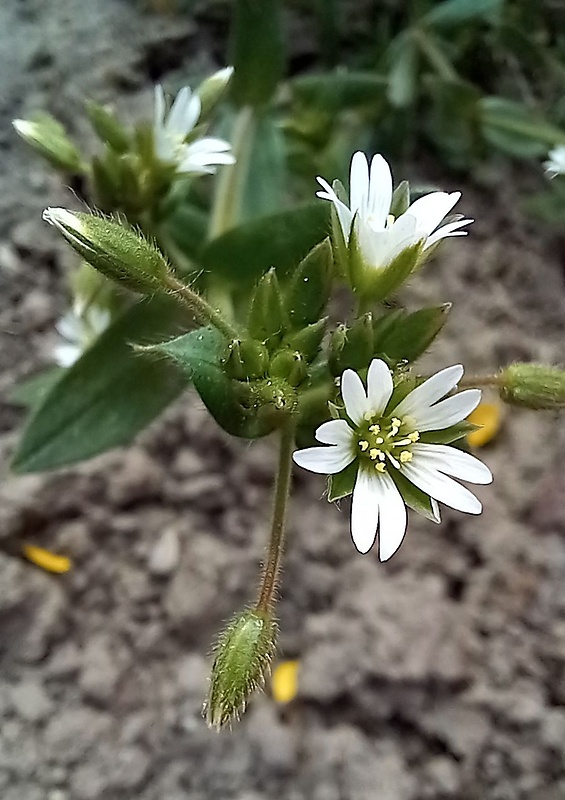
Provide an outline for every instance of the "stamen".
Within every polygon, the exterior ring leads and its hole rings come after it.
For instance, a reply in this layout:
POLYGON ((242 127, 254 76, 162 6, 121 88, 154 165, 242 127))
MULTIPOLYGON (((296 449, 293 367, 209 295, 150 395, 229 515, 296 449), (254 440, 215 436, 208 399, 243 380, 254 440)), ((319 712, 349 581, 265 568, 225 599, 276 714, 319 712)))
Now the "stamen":
POLYGON ((387 214, 386 224, 386 228, 388 228, 390 227, 394 224, 395 220, 395 216, 391 214, 389 214, 388 216, 387 214))
POLYGON ((391 425, 399 428, 402 426, 402 422, 400 419, 396 418, 392 418, 391 421, 391 425))
POLYGON ((386 464, 383 462, 379 462, 374 465, 376 470, 380 473, 384 473, 386 470, 386 464))
POLYGON ((392 444, 393 447, 400 447, 407 446, 413 443, 411 439, 407 437, 407 438, 400 440, 392 444))
POLYGON ((372 448, 369 452, 369 457, 373 460, 381 459, 382 453, 382 451, 381 451, 376 448, 372 448))
POLYGON ((369 442, 366 441, 366 440, 363 440, 359 441, 359 447, 363 453, 364 452, 369 448, 369 442))
POLYGON ((411 443, 415 443, 416 442, 420 439, 420 435, 418 431, 414 431, 407 436, 411 443))
POLYGON ((399 458, 401 463, 407 463, 413 460, 413 454, 409 451, 405 450, 400 453, 399 458))
POLYGON ((390 452, 385 453, 393 465, 394 467, 398 469, 400 467, 400 463, 394 457, 390 452))
POLYGON ((368 430, 372 433, 376 434, 380 433, 380 425, 376 424, 371 424, 373 425, 370 425, 368 430))
POLYGON ((373 417, 373 414, 370 412, 366 412, 363 417, 364 420, 368 422, 370 422, 373 417))

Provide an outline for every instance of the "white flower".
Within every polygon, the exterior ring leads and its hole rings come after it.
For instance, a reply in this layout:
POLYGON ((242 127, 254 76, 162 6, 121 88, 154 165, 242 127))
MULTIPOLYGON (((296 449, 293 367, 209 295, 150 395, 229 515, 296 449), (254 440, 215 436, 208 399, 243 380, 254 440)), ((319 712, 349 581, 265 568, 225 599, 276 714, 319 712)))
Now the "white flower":
POLYGON ((476 458, 454 447, 420 440, 431 438, 427 432, 444 430, 464 420, 479 403, 481 392, 476 389, 467 390, 442 400, 456 385, 463 375, 463 367, 456 365, 438 372, 413 390, 393 408, 387 408, 393 392, 393 383, 390 371, 382 360, 374 359, 369 366, 366 392, 362 381, 357 373, 349 369, 344 372, 341 381, 341 393, 350 422, 344 419, 332 420, 324 423, 316 431, 316 440, 328 446, 307 448, 294 453, 294 461, 300 466, 313 472, 325 474, 338 474, 354 461, 358 464, 351 509, 351 531, 354 544, 361 553, 369 552, 379 531, 379 556, 381 561, 387 560, 397 551, 404 537, 407 523, 407 513, 405 503, 394 479, 398 473, 431 498, 431 506, 436 522, 440 521, 438 501, 463 512, 478 514, 482 511, 481 503, 471 492, 448 476, 479 484, 491 483, 491 471, 476 458))
POLYGON ((175 165, 178 172, 193 174, 213 174, 217 165, 235 163, 230 144, 221 138, 206 137, 187 143, 186 138, 196 126, 201 112, 201 101, 197 94, 192 93, 189 87, 182 87, 167 114, 164 92, 158 84, 155 88, 155 113, 153 130, 156 154, 161 161, 175 165))
POLYGON ((461 193, 433 192, 414 201, 404 214, 395 219, 390 213, 393 191, 392 175, 389 165, 381 155, 375 155, 371 161, 370 172, 367 158, 363 152, 356 152, 352 159, 350 173, 350 197, 349 206, 340 200, 328 182, 320 177, 316 178, 325 191, 317 191, 317 196, 333 203, 337 212, 345 240, 349 241, 352 223, 356 218, 356 231, 361 252, 368 265, 377 270, 385 267, 406 248, 423 241, 425 250, 445 237, 467 235, 461 228, 474 220, 461 218, 438 227, 459 200, 461 193))
POLYGON ((110 324, 111 316, 109 310, 90 305, 80 313, 75 309, 66 313, 56 324, 56 328, 61 337, 61 342, 54 347, 54 359, 60 366, 67 368, 73 365, 83 353, 99 336, 110 324))
POLYGON ((551 150, 548 154, 548 159, 543 165, 549 177, 553 178, 561 174, 565 174, 565 145, 558 145, 551 150))

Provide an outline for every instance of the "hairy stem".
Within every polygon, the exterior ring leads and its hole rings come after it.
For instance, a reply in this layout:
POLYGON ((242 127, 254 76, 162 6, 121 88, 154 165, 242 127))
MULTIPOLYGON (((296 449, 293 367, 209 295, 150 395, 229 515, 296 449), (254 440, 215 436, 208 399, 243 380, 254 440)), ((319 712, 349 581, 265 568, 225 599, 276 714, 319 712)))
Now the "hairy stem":
POLYGON ((187 306, 198 321, 204 324, 210 324, 215 327, 230 340, 238 339, 238 332, 228 321, 201 296, 173 275, 169 274, 166 280, 166 287, 182 302, 187 306))
POLYGON ((257 604, 256 608, 265 611, 270 611, 273 605, 284 547, 285 537, 285 525, 287 505, 291 481, 292 463, 292 452, 294 444, 294 420, 290 418, 281 430, 278 470, 275 483, 273 512, 270 539, 261 582, 257 604))

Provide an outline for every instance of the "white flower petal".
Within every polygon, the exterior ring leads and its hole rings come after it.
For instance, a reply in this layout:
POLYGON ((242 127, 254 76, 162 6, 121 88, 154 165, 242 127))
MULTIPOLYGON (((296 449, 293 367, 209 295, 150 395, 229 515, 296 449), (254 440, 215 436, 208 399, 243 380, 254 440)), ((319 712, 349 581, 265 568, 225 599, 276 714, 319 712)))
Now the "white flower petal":
POLYGON ((434 516, 434 520, 438 525, 441 521, 441 517, 440 508, 438 502, 434 498, 430 498, 431 504, 431 511, 434 516))
POLYGON ((350 169, 350 210, 354 214, 358 211, 364 212, 368 203, 369 185, 369 168, 366 155, 362 151, 357 151, 353 156, 350 169))
POLYGON ((375 415, 382 415, 393 391, 393 383, 390 370, 384 361, 377 359, 373 359, 368 369, 367 384, 368 404, 370 412, 375 415))
POLYGON ((394 410, 397 416, 412 416, 422 409, 426 408, 450 392, 456 385, 462 377, 464 370, 461 365, 454 365, 439 372, 432 376, 411 392, 404 398, 394 410))
POLYGON ((340 419, 338 420, 331 420, 318 427, 315 433, 315 438, 320 442, 325 444, 334 445, 350 446, 353 440, 354 433, 348 424, 345 420, 340 419))
POLYGON ((413 446, 414 462, 441 472, 456 478, 478 484, 488 484, 492 482, 493 478, 491 471, 485 464, 475 457, 452 446, 437 444, 418 443, 413 446))
POLYGON ((353 218, 351 211, 337 196, 335 192, 328 182, 317 176, 317 180, 326 192, 317 192, 317 197, 328 200, 334 204, 339 219, 345 241, 348 242, 353 218))
POLYGON ((359 468, 353 494, 351 509, 351 535, 355 546, 359 552, 365 554, 371 549, 376 537, 379 514, 379 499, 381 495, 381 490, 378 477, 368 469, 359 468))
POLYGON ((363 419, 365 414, 370 411, 368 401, 362 381, 358 374, 350 369, 344 371, 341 380, 341 393, 347 414, 355 425, 359 425, 363 419))
POLYGON ((154 118, 156 127, 162 127, 164 122, 165 114, 165 99, 163 89, 161 85, 156 85, 154 88, 154 97, 155 111, 154 118))
POLYGON ((452 479, 434 470, 420 466, 416 463, 402 464, 400 470, 412 483, 434 499, 454 509, 471 514, 481 514, 482 506, 479 500, 467 489, 452 479))
POLYGON ((372 216, 378 226, 384 228, 390 210, 392 198, 392 176, 390 168, 387 162, 381 155, 377 154, 373 158, 371 163, 369 183, 368 211, 372 216))
POLYGON ((62 343, 55 346, 53 352, 53 356, 57 364, 62 367, 67 368, 73 365, 78 360, 81 355, 81 349, 78 344, 62 343))
POLYGON ((473 222, 475 220, 466 218, 459 220, 447 224, 441 227, 428 237, 424 249, 425 250, 435 244, 443 238, 457 236, 465 236, 469 232, 457 230, 460 228, 473 222))
POLYGON ((386 245, 386 249, 382 256, 382 266, 386 266, 404 250, 413 245, 423 238, 421 232, 417 230, 415 218, 409 214, 403 214, 385 232, 384 244, 386 245))
POLYGON ((420 198, 410 205, 406 213, 411 215, 416 218, 418 230, 430 235, 437 227, 458 201, 461 196, 461 192, 454 192, 449 194, 444 192, 434 192, 420 198))
POLYGON ((384 562, 391 558, 400 546, 405 536, 407 523, 407 511, 403 498, 391 477, 386 473, 378 477, 381 493, 379 501, 379 559, 384 562))
POLYGON ((193 96, 190 87, 183 87, 178 93, 171 108, 165 124, 166 131, 168 135, 175 139, 183 140, 192 129, 200 114, 201 104, 198 95, 193 96))
POLYGON ((418 410, 411 415, 415 420, 415 426, 418 431, 442 430, 462 421, 477 407, 481 398, 481 391, 477 389, 469 389, 446 399, 426 409, 418 410))
POLYGON ((223 139, 215 137, 204 137, 189 144, 188 146, 194 153, 203 152, 217 153, 224 152, 231 152, 231 147, 230 143, 223 139))
POLYGON ((82 328, 80 317, 71 312, 67 312, 55 325, 55 328, 62 337, 73 343, 80 341, 82 328))
POLYGON ((340 446, 312 447, 297 451, 293 454, 293 460, 300 466, 310 471, 321 474, 335 474, 340 472, 354 460, 354 456, 350 447, 340 446))

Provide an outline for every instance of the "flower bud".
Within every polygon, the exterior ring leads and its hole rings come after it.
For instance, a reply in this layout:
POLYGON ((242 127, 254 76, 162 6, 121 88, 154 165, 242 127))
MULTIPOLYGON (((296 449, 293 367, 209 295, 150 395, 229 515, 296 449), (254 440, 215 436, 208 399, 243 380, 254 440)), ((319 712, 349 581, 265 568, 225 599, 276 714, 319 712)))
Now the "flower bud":
POLYGON ((543 365, 518 363, 508 367, 501 373, 499 381, 501 398, 508 403, 533 409, 553 409, 565 407, 565 371, 554 367, 543 365))
POLYGON ((43 113, 32 120, 15 119, 12 124, 19 135, 46 158, 55 167, 74 174, 82 173, 83 169, 80 153, 67 135, 65 130, 61 124, 49 115, 43 113))
POLYGON ((228 353, 226 361, 226 370, 230 377, 240 380, 258 378, 264 375, 269 363, 269 355, 266 347, 260 342, 250 339, 235 339, 228 345, 228 353))
POLYGON ((86 106, 86 112, 91 124, 100 140, 119 153, 124 153, 130 148, 130 139, 125 129, 113 113, 103 106, 91 101, 87 101, 86 106))
POLYGON ((204 80, 196 90, 201 102, 201 117, 204 117, 212 111, 224 95, 233 73, 234 69, 231 65, 219 70, 204 80))
POLYGON ((272 377, 285 379, 291 387, 298 387, 306 378, 308 373, 306 363, 301 353, 285 348, 276 353, 271 362, 269 369, 269 373, 272 377))
POLYGON ((219 730, 238 718, 245 710, 248 700, 255 690, 262 687, 276 649, 277 625, 271 614, 266 611, 255 609, 245 611, 236 617, 220 635, 215 654, 210 681, 209 695, 204 708, 204 714, 209 725, 219 730))
POLYGON ((311 362, 319 352, 326 329, 328 318, 327 316, 295 333, 289 335, 283 340, 283 344, 290 349, 298 351, 305 358, 307 362, 311 362))
POLYGON ((43 218, 58 229, 79 255, 104 275, 134 291, 147 294, 151 294, 164 286, 169 269, 165 258, 154 245, 133 229, 105 217, 70 211, 60 208, 49 208, 44 211, 43 218))

